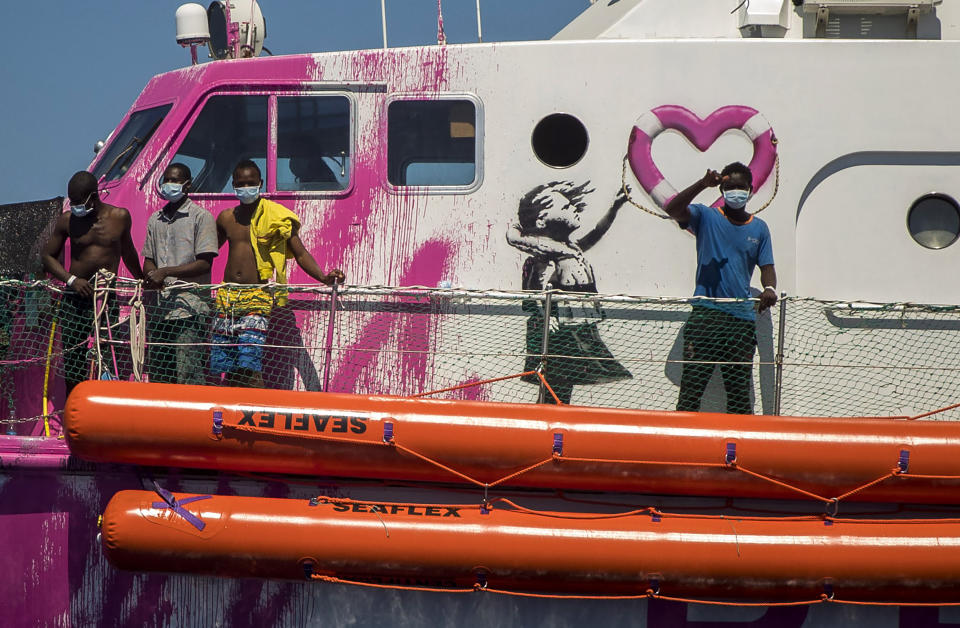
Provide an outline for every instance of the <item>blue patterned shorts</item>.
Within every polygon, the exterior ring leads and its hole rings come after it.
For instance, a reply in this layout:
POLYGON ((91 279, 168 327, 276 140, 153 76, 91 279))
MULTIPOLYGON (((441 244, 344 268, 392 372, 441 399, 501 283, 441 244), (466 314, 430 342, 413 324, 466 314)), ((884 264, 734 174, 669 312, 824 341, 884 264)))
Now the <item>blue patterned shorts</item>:
POLYGON ((214 319, 212 338, 213 345, 210 356, 211 373, 220 374, 245 370, 262 373, 262 364, 263 346, 266 341, 267 318, 258 314, 249 314, 236 319, 225 317, 214 319))

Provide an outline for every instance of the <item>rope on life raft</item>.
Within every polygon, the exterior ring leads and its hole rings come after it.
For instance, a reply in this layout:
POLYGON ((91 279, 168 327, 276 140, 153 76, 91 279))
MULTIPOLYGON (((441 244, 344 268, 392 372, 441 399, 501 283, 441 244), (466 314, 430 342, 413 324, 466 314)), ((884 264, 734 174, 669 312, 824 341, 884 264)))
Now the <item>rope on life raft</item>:
MULTIPOLYGON (((551 463, 579 463, 714 468, 728 468, 762 481, 767 482, 825 504, 825 518, 829 519, 837 516, 841 501, 895 477, 919 479, 960 480, 960 476, 909 474, 909 451, 902 450, 896 466, 872 480, 838 495, 826 496, 817 494, 790 483, 742 466, 737 460, 735 444, 728 444, 724 462, 693 462, 597 458, 564 456, 563 451, 563 434, 554 434, 551 455, 493 481, 485 482, 414 449, 399 443, 394 435, 393 422, 384 422, 384 435, 382 441, 359 440, 351 438, 309 433, 295 434, 259 426, 224 423, 222 409, 214 417, 213 436, 218 440, 222 438, 224 429, 264 434, 284 438, 309 439, 369 446, 386 446, 416 458, 484 490, 483 504, 489 503, 487 491, 492 488, 551 463)), ((558 405, 562 404, 540 370, 535 370, 443 388, 413 395, 417 398, 536 374, 546 389, 551 394, 558 405)), ((960 403, 912 417, 892 417, 896 419, 916 419, 959 407, 960 403)))
MULTIPOLYGON (((838 514, 840 502, 895 477, 921 479, 960 480, 960 476, 937 476, 919 475, 908 473, 909 451, 902 451, 896 466, 872 480, 838 495, 830 496, 819 495, 790 483, 745 467, 737 461, 735 448, 731 454, 728 446, 725 462, 693 462, 574 457, 563 455, 563 434, 555 434, 549 456, 494 480, 485 482, 399 442, 394 434, 392 422, 384 422, 384 439, 375 441, 354 439, 348 437, 306 433, 294 434, 286 431, 252 425, 242 425, 224 422, 221 409, 220 416, 214 418, 214 438, 221 439, 225 430, 263 434, 268 434, 274 437, 317 440, 375 447, 389 447, 426 463, 479 488, 484 489, 483 504, 489 503, 487 491, 506 482, 551 463, 577 463, 712 468, 728 468, 761 481, 769 483, 825 504, 824 518, 833 518, 838 514)), ((539 371, 527 371, 513 375, 445 388, 415 395, 419 397, 519 377, 536 373, 550 392, 550 386, 539 371)))
POLYGON ((469 588, 437 587, 373 583, 341 578, 332 575, 316 573, 307 573, 308 580, 328 583, 381 589, 454 594, 487 593, 517 597, 543 599, 593 600, 609 601, 646 599, 716 606, 737 607, 785 607, 808 606, 825 603, 862 606, 887 606, 920 607, 960 606, 960 602, 894 602, 849 600, 836 597, 832 586, 815 599, 792 601, 738 602, 671 596, 659 593, 659 583, 645 588, 642 593, 631 595, 594 595, 538 593, 491 588, 486 582, 486 577, 478 578, 478 582, 469 588))

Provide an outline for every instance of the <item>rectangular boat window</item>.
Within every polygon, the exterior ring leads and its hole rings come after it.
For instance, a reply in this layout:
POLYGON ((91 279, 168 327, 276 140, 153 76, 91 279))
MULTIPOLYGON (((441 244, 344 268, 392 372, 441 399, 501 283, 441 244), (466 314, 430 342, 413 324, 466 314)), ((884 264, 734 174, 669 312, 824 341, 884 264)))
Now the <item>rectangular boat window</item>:
POLYGON ((426 101, 402 100, 391 102, 388 107, 388 182, 395 186, 468 186, 475 182, 477 174, 476 159, 476 105, 470 100, 443 99, 426 101))
POLYGON ((94 176, 98 179, 105 176, 105 181, 113 181, 122 177, 133 163, 173 105, 168 104, 135 112, 131 114, 126 124, 102 154, 93 171, 94 176))
POLYGON ((350 180, 352 155, 351 144, 351 118, 350 101, 347 97, 338 95, 320 96, 282 96, 277 98, 277 189, 293 191, 339 191, 347 188, 350 180))
POLYGON ((265 180, 266 176, 268 97, 264 95, 247 96, 235 95, 220 95, 209 98, 170 163, 179 162, 189 166, 193 179, 192 193, 220 193, 232 191, 232 173, 236 164, 248 158, 258 164, 265 180))

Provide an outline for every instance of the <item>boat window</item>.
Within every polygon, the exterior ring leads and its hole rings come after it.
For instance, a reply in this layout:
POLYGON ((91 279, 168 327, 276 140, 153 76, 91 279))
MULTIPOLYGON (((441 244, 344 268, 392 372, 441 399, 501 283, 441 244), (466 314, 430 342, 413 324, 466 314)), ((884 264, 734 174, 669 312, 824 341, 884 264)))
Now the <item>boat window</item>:
POLYGON ((429 101, 401 100, 391 102, 388 107, 388 182, 395 186, 470 186, 477 178, 476 134, 477 122, 476 105, 470 100, 446 99, 429 101))
POLYGON ((268 96, 218 95, 208 100, 170 163, 179 162, 188 166, 193 176, 192 193, 220 193, 232 191, 232 175, 234 167, 242 160, 249 159, 257 163, 266 180, 268 96))
POLYGON ((168 104, 135 112, 131 114, 126 124, 102 154, 96 166, 93 170, 94 175, 98 180, 103 176, 105 181, 113 181, 122 177, 133 163, 173 105, 168 104))
POLYGON ((351 164, 350 101, 346 96, 285 96, 277 98, 277 189, 296 191, 338 191, 347 189, 352 169, 351 164))
POLYGON ((960 234, 960 206, 955 199, 947 195, 938 193, 931 193, 923 196, 916 200, 909 209, 907 220, 909 232, 915 241, 926 248, 935 249, 942 249, 954 243, 960 234))
POLYGON ((547 116, 538 123, 534 129, 531 140, 533 150, 539 160, 550 167, 563 168, 574 166, 586 153, 589 141, 587 131, 582 122, 574 116, 564 113, 556 113, 547 116))

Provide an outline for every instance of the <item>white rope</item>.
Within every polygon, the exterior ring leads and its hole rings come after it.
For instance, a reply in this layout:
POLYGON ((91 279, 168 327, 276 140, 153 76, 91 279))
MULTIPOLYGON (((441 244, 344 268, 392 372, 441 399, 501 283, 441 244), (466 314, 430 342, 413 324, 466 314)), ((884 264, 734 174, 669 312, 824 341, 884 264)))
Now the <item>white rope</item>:
POLYGON ((105 316, 108 299, 107 289, 101 286, 101 277, 107 279, 113 274, 102 269, 93 276, 94 322, 94 346, 96 358, 96 363, 97 375, 103 372, 103 366, 102 343, 100 338, 101 318, 105 316), (100 299, 101 292, 104 292, 102 302, 100 299))
POLYGON ((143 368, 145 359, 146 337, 146 315, 143 300, 143 281, 138 281, 135 286, 134 293, 129 301, 130 311, 129 316, 130 338, 130 347, 132 363, 132 373, 135 381, 142 382, 143 368))
POLYGON ((104 367, 101 346, 100 329, 101 319, 105 319, 113 365, 113 377, 119 380, 119 368, 112 333, 114 327, 119 326, 119 322, 111 323, 109 319, 109 292, 116 290, 111 287, 116 281, 117 275, 105 269, 100 269, 93 277, 95 319, 94 332, 97 361, 97 377, 110 370, 104 367), (103 292, 103 300, 98 299, 98 295, 103 292))

